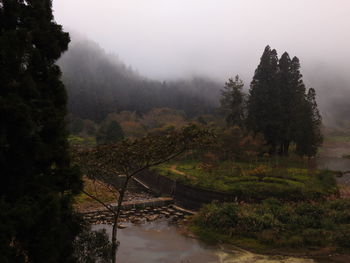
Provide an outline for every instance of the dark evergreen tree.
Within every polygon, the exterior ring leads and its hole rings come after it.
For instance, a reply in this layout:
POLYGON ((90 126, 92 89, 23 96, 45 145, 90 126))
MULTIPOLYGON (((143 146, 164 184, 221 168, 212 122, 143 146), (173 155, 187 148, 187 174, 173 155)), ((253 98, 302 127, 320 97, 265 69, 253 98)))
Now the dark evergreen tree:
POLYGON ((321 132, 321 128, 322 120, 319 111, 317 107, 316 98, 316 93, 314 89, 310 88, 307 93, 306 98, 301 106, 301 111, 299 112, 297 124, 299 128, 296 133, 295 139, 297 148, 296 149, 297 153, 302 156, 304 155, 310 157, 314 156, 317 152, 318 148, 323 142, 323 137, 321 132))
POLYGON ((299 60, 296 56, 291 60, 287 52, 283 53, 277 64, 277 57, 276 52, 268 47, 266 47, 251 84, 250 95, 248 102, 248 116, 247 121, 248 125, 253 131, 263 133, 271 149, 271 153, 278 153, 282 155, 287 155, 291 143, 297 143, 297 152, 301 155, 306 155, 311 156, 316 154, 317 148, 322 143, 322 138, 320 129, 321 125, 321 118, 317 108, 314 89, 310 89, 307 95, 300 71, 300 64, 299 60))
POLYGON ((62 27, 54 22, 51 0, 0 0, 0 173, 1 177, 0 204, 0 262, 73 262, 72 245, 79 228, 71 206, 73 195, 80 191, 81 183, 79 175, 71 166, 68 153, 67 134, 65 129, 66 99, 66 92, 60 80, 60 69, 54 63, 68 47, 69 35, 62 31, 62 27))
POLYGON ((264 51, 254 75, 249 92, 248 107, 247 126, 255 132, 263 134, 267 142, 271 147, 271 153, 275 153, 278 145, 281 131, 280 114, 280 95, 277 83, 278 59, 276 50, 272 50, 268 45, 264 51))
POLYGON ((124 133, 122 129, 122 128, 117 121, 113 120, 107 124, 103 124, 100 129, 96 137, 96 140, 98 144, 112 144, 124 139, 124 133))
POLYGON ((277 78, 277 83, 279 90, 279 101, 279 115, 280 119, 278 121, 280 124, 280 138, 278 139, 279 143, 279 154, 284 155, 288 155, 289 146, 292 139, 291 123, 293 112, 292 114, 293 100, 292 98, 294 94, 293 91, 291 72, 291 59, 286 51, 281 57, 279 61, 279 68, 277 78))
POLYGON ((244 95, 242 90, 244 86, 243 82, 237 74, 234 81, 231 77, 225 84, 224 88, 221 92, 221 98, 220 102, 221 106, 220 109, 226 117, 226 122, 228 126, 242 126, 244 122, 244 95))

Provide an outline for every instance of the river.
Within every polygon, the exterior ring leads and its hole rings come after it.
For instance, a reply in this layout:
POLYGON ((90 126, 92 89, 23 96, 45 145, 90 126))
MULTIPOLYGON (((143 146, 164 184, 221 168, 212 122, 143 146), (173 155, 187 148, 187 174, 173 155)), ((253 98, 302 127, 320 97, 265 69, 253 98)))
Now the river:
MULTIPOLYGON (((125 263, 312 263, 316 261, 310 259, 296 258, 280 256, 269 256, 254 254, 244 250, 231 246, 209 246, 196 239, 188 237, 180 232, 182 230, 175 225, 171 225, 164 219, 159 221, 137 225, 129 224, 127 228, 118 230, 118 239, 121 242, 117 252, 118 262, 125 263)), ((110 235, 111 232, 111 225, 95 225, 94 229, 105 228, 110 235)))

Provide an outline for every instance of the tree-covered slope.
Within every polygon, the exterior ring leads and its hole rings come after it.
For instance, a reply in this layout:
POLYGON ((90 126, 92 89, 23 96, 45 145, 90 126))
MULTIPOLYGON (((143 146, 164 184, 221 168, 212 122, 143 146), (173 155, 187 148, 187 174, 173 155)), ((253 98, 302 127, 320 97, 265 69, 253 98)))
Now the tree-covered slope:
POLYGON ((151 80, 141 76, 119 60, 117 56, 107 54, 105 51, 96 44, 92 42, 84 40, 75 42, 71 45, 69 50, 62 58, 59 63, 62 68, 63 74, 63 80, 68 90, 69 100, 69 108, 70 112, 82 118, 99 121, 105 118, 108 113, 124 110, 135 111, 139 113, 144 113, 155 107, 168 107, 183 110, 190 116, 207 113, 213 110, 217 105, 221 84, 207 78, 195 77, 188 79, 165 82, 151 80))

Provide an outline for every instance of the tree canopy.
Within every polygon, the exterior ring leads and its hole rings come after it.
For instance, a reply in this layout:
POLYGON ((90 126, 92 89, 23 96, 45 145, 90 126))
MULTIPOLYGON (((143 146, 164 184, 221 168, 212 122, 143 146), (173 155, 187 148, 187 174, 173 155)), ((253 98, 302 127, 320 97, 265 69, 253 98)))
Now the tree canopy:
POLYGON ((64 86, 60 80, 61 72, 55 62, 67 48, 70 40, 68 33, 62 32, 62 27, 54 22, 51 0, 32 0, 28 1, 12 0, 1 0, 0 5, 0 116, 1 121, 0 132, 0 170, 2 186, 0 193, 0 262, 73 262, 72 244, 79 228, 71 207, 73 195, 79 191, 81 184, 79 174, 71 167, 68 153, 67 134, 65 127, 66 102, 67 98, 64 86))
POLYGON ((112 120, 112 121, 101 126, 98 133, 96 137, 96 140, 98 144, 107 144, 116 143, 121 140, 124 139, 124 133, 122 128, 118 122, 114 120, 112 120))
POLYGON ((245 112, 244 105, 245 107, 244 95, 242 90, 244 86, 243 82, 237 74, 234 80, 231 77, 225 84, 224 88, 221 92, 221 98, 220 102, 221 106, 220 108, 226 117, 226 122, 228 126, 232 126, 236 125, 239 126, 243 126, 245 117, 245 112))

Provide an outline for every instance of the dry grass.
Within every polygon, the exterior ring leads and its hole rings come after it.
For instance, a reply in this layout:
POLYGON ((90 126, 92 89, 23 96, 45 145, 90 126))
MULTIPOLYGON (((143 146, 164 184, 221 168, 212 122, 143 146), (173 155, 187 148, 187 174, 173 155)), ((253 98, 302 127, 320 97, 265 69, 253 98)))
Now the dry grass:
POLYGON ((345 198, 350 199, 350 186, 346 185, 340 185, 339 190, 341 198, 345 198))
MULTIPOLYGON (((117 198, 117 193, 110 190, 107 185, 100 181, 95 180, 95 181, 90 179, 86 177, 83 178, 84 186, 84 190, 90 194, 93 195, 103 202, 107 204, 111 203, 116 202, 117 198)), ((76 197, 74 206, 77 211, 84 211, 96 209, 102 207, 102 205, 85 194, 83 193, 82 193, 76 197)))

